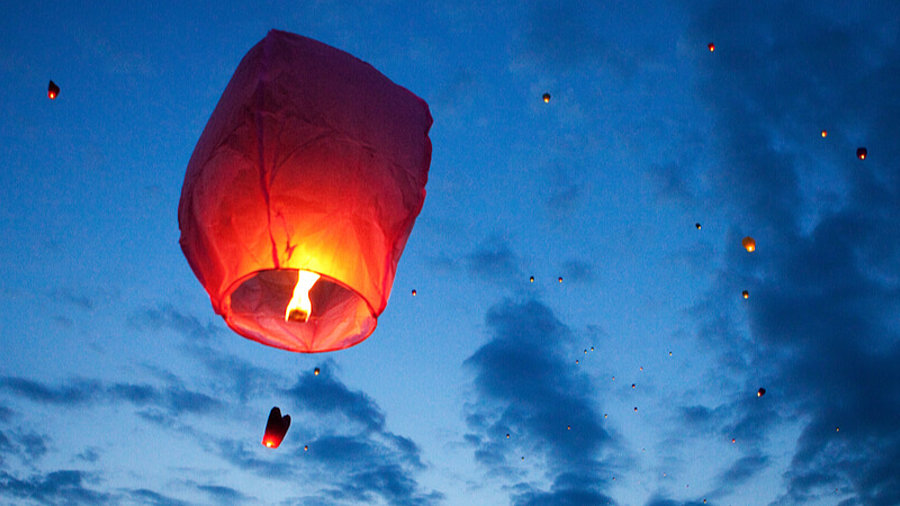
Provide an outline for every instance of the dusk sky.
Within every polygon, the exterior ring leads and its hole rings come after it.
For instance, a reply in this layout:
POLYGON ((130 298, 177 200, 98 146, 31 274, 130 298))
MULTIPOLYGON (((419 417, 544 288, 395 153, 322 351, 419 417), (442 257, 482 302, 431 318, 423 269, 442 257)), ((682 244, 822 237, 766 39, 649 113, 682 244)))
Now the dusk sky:
POLYGON ((0 504, 478 505, 900 505, 900 2, 885 1, 425 2, 169 2, 3 2, 0 12, 0 504), (428 103, 433 120, 427 196, 398 267, 391 297, 374 333, 355 347, 330 353, 294 354, 243 338, 224 325, 179 248, 178 205, 188 159, 240 59, 273 28, 307 36, 357 56, 428 103), (282 445, 273 451, 260 444, 273 405, 294 419, 282 445), (61 87, 55 101, 46 96, 50 79, 61 87), (757 240, 752 254, 740 245, 746 235, 757 240))

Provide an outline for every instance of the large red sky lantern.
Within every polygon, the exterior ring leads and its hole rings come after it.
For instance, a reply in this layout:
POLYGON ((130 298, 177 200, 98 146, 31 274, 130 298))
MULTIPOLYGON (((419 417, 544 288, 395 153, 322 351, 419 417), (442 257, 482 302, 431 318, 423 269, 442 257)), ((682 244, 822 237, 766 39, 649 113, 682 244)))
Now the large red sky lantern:
POLYGON ((389 297, 397 265, 424 199, 432 148, 428 135, 432 120, 426 102, 394 83, 370 65, 338 49, 295 34, 273 30, 244 56, 215 108, 189 160, 179 207, 180 243, 189 264, 208 293, 215 310, 235 332, 264 344, 297 352, 320 352, 342 349, 360 343, 372 333, 389 297))

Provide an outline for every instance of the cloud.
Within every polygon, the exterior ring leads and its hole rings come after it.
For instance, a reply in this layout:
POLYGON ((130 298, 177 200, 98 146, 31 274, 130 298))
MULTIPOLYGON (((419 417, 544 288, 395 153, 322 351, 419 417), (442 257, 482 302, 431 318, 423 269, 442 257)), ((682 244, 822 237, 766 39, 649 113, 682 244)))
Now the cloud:
POLYGON ((540 461, 551 484, 549 490, 541 490, 525 482, 519 483, 511 498, 515 504, 571 504, 580 501, 608 501, 602 487, 611 464, 604 459, 604 452, 614 447, 614 442, 602 424, 588 379, 571 367, 562 351, 573 346, 571 334, 546 306, 536 301, 518 303, 507 301, 491 307, 486 318, 491 339, 464 362, 474 373, 475 398, 467 407, 466 421, 471 433, 465 438, 473 447, 476 460, 488 469, 489 474, 523 478, 526 472, 519 456, 540 461))
POLYGON ((20 480, 5 472, 0 471, 0 496, 34 501, 41 504, 92 505, 108 503, 113 498, 110 494, 97 491, 87 487, 87 483, 95 478, 92 474, 75 470, 61 470, 43 474, 34 475, 26 479, 20 480))
POLYGON ((219 440, 218 449, 223 457, 237 467, 265 476, 291 481, 299 479, 320 484, 316 495, 294 500, 295 504, 339 504, 369 502, 382 502, 401 505, 427 505, 439 503, 444 497, 440 492, 422 490, 414 475, 425 467, 421 459, 421 450, 411 439, 389 432, 385 427, 385 416, 376 403, 365 393, 349 389, 334 374, 331 368, 322 364, 318 375, 311 372, 300 376, 292 387, 283 391, 283 412, 291 415, 293 423, 287 437, 295 442, 286 440, 273 458, 261 459, 248 447, 259 443, 224 439, 219 440), (303 466, 296 466, 296 459, 302 459, 303 466))
POLYGON ((173 414, 189 413, 202 414, 211 413, 222 408, 224 403, 205 394, 188 390, 180 385, 170 385, 160 388, 145 384, 111 383, 105 384, 95 380, 73 379, 62 385, 52 386, 25 378, 7 376, 0 378, 0 387, 30 401, 39 403, 66 406, 75 406, 91 403, 113 403, 119 401, 125 401, 137 406, 155 406, 163 408, 173 414))
POLYGON ((249 501, 251 499, 239 491, 233 488, 225 486, 209 485, 197 485, 196 488, 210 497, 211 501, 217 504, 238 504, 249 501))
POLYGON ((127 495, 141 504, 146 504, 156 506, 189 506, 190 503, 169 497, 148 489, 137 489, 128 491, 127 495))
POLYGON ((478 245, 474 251, 465 257, 465 265, 470 274, 477 279, 491 281, 501 284, 507 283, 512 280, 523 276, 518 264, 518 259, 511 249, 506 241, 497 238, 493 238, 478 245))
MULTIPOLYGON (((708 419, 722 430, 742 431, 747 441, 760 441, 778 424, 795 424, 801 433, 785 475, 785 490, 777 502, 788 504, 804 503, 836 489, 848 492, 847 503, 900 504, 900 373, 900 329, 895 321, 900 309, 900 227, 900 176, 895 167, 900 151, 894 137, 900 125, 900 103, 888 99, 900 85, 900 61, 891 38, 865 27, 900 16, 900 7, 894 2, 874 2, 851 12, 809 1, 761 5, 714 5, 696 17, 691 36, 697 44, 714 38, 718 49, 703 65, 705 77, 698 83, 724 141, 714 148, 720 157, 704 175, 712 184, 712 196, 733 222, 730 245, 745 231, 757 237, 758 249, 752 256, 731 247, 711 293, 720 293, 738 278, 749 284, 753 296, 744 316, 711 299, 703 307, 700 338, 717 344, 724 359, 747 378, 742 388, 752 390, 761 378, 770 393, 758 403, 734 404, 733 415, 717 419, 696 408, 686 413, 695 420, 708 419), (866 145, 880 157, 855 160, 857 145, 866 145), (747 328, 745 341, 733 330, 731 340, 713 335, 728 329, 747 328), (829 128, 827 141, 817 136, 821 128, 829 128)), ((751 477, 774 462, 751 444, 743 456, 719 476, 721 482, 751 477)))

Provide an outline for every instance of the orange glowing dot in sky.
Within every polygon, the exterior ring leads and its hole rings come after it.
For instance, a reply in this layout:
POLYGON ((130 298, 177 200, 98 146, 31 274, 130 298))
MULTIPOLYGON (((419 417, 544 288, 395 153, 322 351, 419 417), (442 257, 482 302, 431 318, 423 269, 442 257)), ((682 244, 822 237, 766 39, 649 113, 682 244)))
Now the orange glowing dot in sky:
POLYGON ((534 282, 534 278, 532 275, 530 278, 530 282, 532 283, 534 282))
POLYGON ((548 93, 544 93, 542 97, 542 98, 545 103, 549 103, 550 101, 551 95, 548 93))
POLYGON ((700 230, 702 227, 700 223, 696 223, 695 225, 696 229, 700 230))
POLYGON ((558 280, 559 283, 562 283, 563 282, 563 278, 561 277, 559 277, 558 280))
POLYGON ((412 297, 417 295, 417 292, 414 288, 411 292, 412 297))
POLYGON ((744 299, 748 299, 749 297, 749 292, 746 290, 745 289, 742 293, 742 295, 744 299))
POLYGON ((634 412, 637 412, 638 410, 638 408, 636 407, 634 407, 634 412))
POLYGON ((569 425, 567 425, 567 430, 571 430, 571 426, 569 425))
POLYGON ((635 389, 636 385, 633 383, 631 386, 632 389, 635 389))
POLYGON ((742 239, 742 245, 746 250, 747 252, 751 252, 755 251, 756 247, 756 242, 752 237, 748 236, 742 239))
POLYGON ((314 375, 318 376, 320 373, 320 368, 316 367, 314 370, 314 375))
POLYGON ((859 147, 856 152, 857 156, 860 160, 864 160, 866 158, 867 154, 867 149, 864 147, 859 147))
POLYGON ((53 100, 58 96, 60 89, 55 83, 51 80, 48 85, 48 98, 52 100, 53 100))
POLYGON ((308 445, 304 445, 304 451, 308 451, 309 448, 308 445))
POLYGON ((821 133, 821 137, 826 138, 828 134, 827 130, 822 130, 821 133))
POLYGON ((708 48, 710 52, 713 52, 715 50, 715 46, 714 44, 710 42, 708 45, 708 48))
POLYGON ((737 442, 736 441, 736 439, 734 438, 730 441, 733 443, 737 442))

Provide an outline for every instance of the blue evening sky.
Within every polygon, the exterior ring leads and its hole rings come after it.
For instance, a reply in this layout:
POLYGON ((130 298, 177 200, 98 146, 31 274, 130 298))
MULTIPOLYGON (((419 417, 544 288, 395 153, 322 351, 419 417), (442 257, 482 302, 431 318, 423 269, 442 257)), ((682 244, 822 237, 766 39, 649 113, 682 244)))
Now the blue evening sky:
POLYGON ((3 2, 0 15, 0 504, 567 505, 807 504, 900 505, 900 36, 900 5, 895 1, 443 2, 427 1, 3 2), (181 253, 176 212, 186 165, 203 127, 242 56, 273 27, 311 37, 357 56, 425 100, 431 108, 433 155, 425 203, 401 260, 389 303, 370 339, 345 351, 307 355, 273 349, 240 337, 223 325, 181 253), (294 420, 281 448, 270 450, 259 444, 270 407, 277 405, 294 420), (757 251, 748 254, 739 243, 747 234, 757 238, 757 251), (62 88, 56 101, 46 98, 50 79, 62 88))

